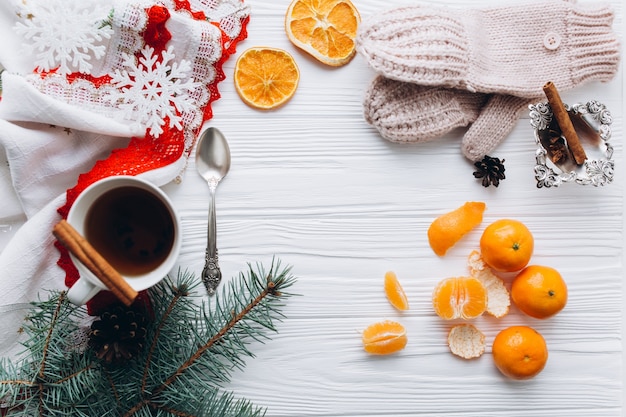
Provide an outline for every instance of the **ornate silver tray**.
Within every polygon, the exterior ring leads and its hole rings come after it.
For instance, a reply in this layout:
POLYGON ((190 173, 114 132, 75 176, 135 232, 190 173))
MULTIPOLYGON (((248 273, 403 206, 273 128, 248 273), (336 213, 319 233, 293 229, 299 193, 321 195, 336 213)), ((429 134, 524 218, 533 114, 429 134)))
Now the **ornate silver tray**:
POLYGON ((531 104, 529 108, 530 123, 534 130, 536 143, 538 147, 536 154, 536 165, 534 169, 538 188, 547 187, 557 187, 564 183, 571 182, 583 185, 603 186, 613 181, 614 171, 613 148, 610 143, 612 117, 605 105, 597 101, 591 101, 585 104, 565 105, 587 156, 586 161, 581 165, 577 165, 569 153, 566 143, 560 133, 549 104, 545 103, 531 104))

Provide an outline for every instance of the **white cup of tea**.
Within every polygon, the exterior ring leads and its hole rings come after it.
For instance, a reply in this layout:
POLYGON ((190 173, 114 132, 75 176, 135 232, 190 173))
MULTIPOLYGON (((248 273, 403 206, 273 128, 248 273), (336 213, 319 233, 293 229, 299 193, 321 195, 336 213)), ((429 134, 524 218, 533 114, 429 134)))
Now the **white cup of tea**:
MULTIPOLYGON (((173 267, 179 254, 182 239, 180 220, 169 197, 159 188, 148 181, 132 176, 112 176, 98 181, 92 184, 79 194, 68 213, 67 222, 94 247, 97 252, 119 273, 132 289, 139 291, 152 287, 163 279, 173 267)), ((80 274, 80 279, 68 290, 67 297, 74 305, 84 305, 99 292, 108 288, 92 272, 70 253, 72 259, 80 274)))

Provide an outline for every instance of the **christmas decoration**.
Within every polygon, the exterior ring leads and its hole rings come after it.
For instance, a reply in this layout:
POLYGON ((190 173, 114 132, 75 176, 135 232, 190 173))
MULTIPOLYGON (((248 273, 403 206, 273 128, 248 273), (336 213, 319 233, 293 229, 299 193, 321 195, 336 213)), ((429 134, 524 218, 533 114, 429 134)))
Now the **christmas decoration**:
POLYGON ((89 347, 95 350, 96 355, 99 359, 103 359, 108 363, 122 363, 135 357, 143 349, 146 333, 146 319, 145 314, 135 308, 128 308, 121 304, 114 304, 107 309, 100 317, 100 319, 93 322, 89 334, 89 347))
POLYGON ((110 7, 105 4, 88 2, 81 0, 49 0, 45 2, 22 2, 18 7, 17 14, 24 19, 16 24, 15 31, 32 42, 25 45, 36 54, 36 66, 43 71, 48 71, 57 68, 57 73, 64 75, 76 71, 87 73, 92 70, 92 58, 99 59, 105 55, 106 47, 101 43, 105 39, 110 39, 113 33, 112 26, 103 24, 102 17, 109 15, 110 7))
MULTIPOLYGON (((220 98, 219 85, 226 77, 222 67, 235 53, 240 42, 246 39, 251 10, 244 0, 20 0, 7 2, 2 9, 2 24, 15 35, 6 40, 7 57, 20 64, 19 72, 4 75, 4 107, 33 116, 33 123, 23 129, 36 131, 50 125, 57 125, 67 133, 68 138, 48 137, 32 147, 37 151, 53 144, 60 151, 48 156, 55 160, 28 170, 28 175, 41 178, 63 178, 63 183, 54 182, 52 190, 66 190, 66 198, 56 208, 61 217, 65 218, 78 195, 91 184, 103 178, 118 175, 138 175, 150 172, 150 181, 160 186, 173 181, 181 182, 197 137, 205 123, 213 117, 212 104, 220 98), (25 101, 20 93, 7 98, 6 91, 9 83, 17 89, 25 88, 35 97, 25 101), (74 153, 64 151, 71 148, 75 137, 82 146, 74 153)), ((59 252, 58 265, 65 271, 65 285, 70 288, 80 276, 65 247, 57 244, 59 252)), ((19 276, 25 282, 46 281, 48 274, 33 276, 48 267, 49 259, 25 257, 24 262, 31 266, 27 276, 19 276)), ((34 245, 45 240, 53 224, 37 226, 42 234, 29 236, 34 245)), ((11 164, 14 168, 37 152, 27 155, 10 155, 11 164)), ((88 312, 98 315, 91 304, 104 305, 101 293, 88 303, 88 312)))
POLYGON ((474 166, 478 169, 473 174, 475 178, 482 179, 482 185, 487 188, 491 185, 498 187, 501 180, 505 180, 505 169, 504 164, 505 160, 488 156, 487 154, 482 160, 474 163, 474 166))
POLYGON ((253 356, 248 344, 252 341, 268 339, 270 331, 276 331, 275 323, 284 317, 280 310, 289 294, 285 292, 295 281, 288 267, 284 268, 274 259, 268 272, 260 263, 232 279, 217 296, 209 301, 193 295, 199 281, 191 273, 179 272, 175 280, 169 277, 148 291, 151 303, 152 319, 145 322, 145 342, 143 348, 133 350, 135 356, 124 362, 123 366, 112 366, 106 361, 109 350, 102 356, 102 335, 117 325, 118 340, 128 335, 129 330, 143 327, 136 311, 124 318, 119 315, 126 311, 113 309, 92 324, 90 348, 76 342, 85 331, 80 325, 89 317, 84 307, 77 307, 66 301, 65 292, 52 293, 47 300, 36 302, 23 327, 25 355, 15 363, 5 360, 0 361, 0 403, 6 403, 6 416, 221 416, 262 416, 266 410, 220 388, 229 381, 232 370, 244 368, 243 356, 253 356))
POLYGON ((130 120, 136 120, 146 125, 149 131, 155 138, 164 132, 161 126, 165 125, 165 120, 169 118, 169 128, 182 129, 182 114, 193 111, 195 105, 188 95, 201 85, 188 79, 192 69, 190 61, 182 60, 178 63, 173 61, 175 57, 171 46, 161 53, 161 61, 154 53, 154 48, 147 46, 141 50, 138 65, 134 56, 123 54, 125 69, 121 71, 117 68, 112 76, 112 84, 118 89, 113 91, 105 98, 113 103, 120 103, 118 107, 124 111, 124 117, 130 120))

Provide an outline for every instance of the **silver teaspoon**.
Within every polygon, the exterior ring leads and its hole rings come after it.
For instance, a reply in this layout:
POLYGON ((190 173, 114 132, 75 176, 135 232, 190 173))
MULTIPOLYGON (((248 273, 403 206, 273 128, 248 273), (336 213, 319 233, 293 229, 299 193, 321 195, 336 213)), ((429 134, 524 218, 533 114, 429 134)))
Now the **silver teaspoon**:
POLYGON ((222 276, 218 261, 218 252, 216 242, 216 222, 215 195, 216 189, 219 183, 227 174, 230 168, 231 159, 229 146, 224 136, 218 129, 211 127, 203 132, 199 138, 196 150, 196 166, 199 174, 207 181, 210 192, 207 245, 205 263, 201 278, 209 295, 214 295, 222 276))

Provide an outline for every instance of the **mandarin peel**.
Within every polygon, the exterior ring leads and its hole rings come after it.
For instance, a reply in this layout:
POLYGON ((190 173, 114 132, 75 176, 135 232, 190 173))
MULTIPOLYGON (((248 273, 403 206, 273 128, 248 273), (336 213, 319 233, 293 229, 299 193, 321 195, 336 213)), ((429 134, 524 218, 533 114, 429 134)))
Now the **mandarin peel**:
POLYGON ((485 335, 473 325, 464 323, 453 326, 448 333, 448 343, 451 353, 465 359, 471 359, 481 357, 485 350, 485 335))
POLYGON ((487 294, 487 303, 486 312, 491 315, 497 318, 503 317, 509 313, 511 302, 510 294, 503 280, 499 277, 485 264, 478 251, 474 250, 470 254, 468 258, 468 264, 470 275, 476 278, 482 283, 486 290, 487 294))
POLYGON ((461 206, 453 210, 438 216, 430 225, 427 233, 429 244, 434 252, 439 256, 444 256, 448 251, 452 247, 467 234, 481 224, 486 206, 485 202, 466 202, 461 206))

